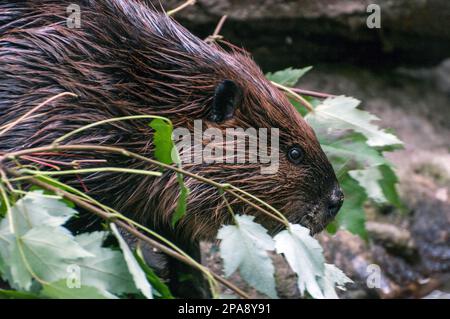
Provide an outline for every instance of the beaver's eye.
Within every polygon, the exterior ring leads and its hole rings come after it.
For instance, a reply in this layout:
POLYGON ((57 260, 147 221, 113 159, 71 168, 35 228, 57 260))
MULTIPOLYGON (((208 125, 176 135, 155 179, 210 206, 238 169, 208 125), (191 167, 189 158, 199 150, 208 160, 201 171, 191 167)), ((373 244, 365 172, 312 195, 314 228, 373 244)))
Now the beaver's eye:
POLYGON ((298 146, 294 146, 290 148, 287 155, 289 160, 290 161, 294 164, 298 164, 301 163, 304 157, 304 153, 302 149, 298 146))

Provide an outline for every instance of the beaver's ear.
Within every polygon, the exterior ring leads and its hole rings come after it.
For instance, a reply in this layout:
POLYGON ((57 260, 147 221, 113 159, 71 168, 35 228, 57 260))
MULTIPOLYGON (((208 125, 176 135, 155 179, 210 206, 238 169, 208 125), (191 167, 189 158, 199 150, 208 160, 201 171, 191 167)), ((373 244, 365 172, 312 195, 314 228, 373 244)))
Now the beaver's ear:
POLYGON ((219 123, 229 119, 233 117, 235 110, 241 102, 242 98, 242 91, 239 87, 234 81, 230 80, 224 80, 216 87, 212 107, 208 119, 214 122, 219 123))

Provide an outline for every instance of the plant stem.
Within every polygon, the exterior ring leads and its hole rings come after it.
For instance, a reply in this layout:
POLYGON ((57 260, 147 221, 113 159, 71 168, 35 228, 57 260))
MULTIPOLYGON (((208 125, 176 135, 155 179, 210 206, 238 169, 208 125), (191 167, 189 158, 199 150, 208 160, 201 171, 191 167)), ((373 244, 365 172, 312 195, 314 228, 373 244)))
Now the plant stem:
POLYGON ((296 93, 313 97, 325 99, 331 97, 336 97, 336 95, 325 93, 308 90, 297 88, 291 88, 292 91, 296 93))
POLYGON ((304 106, 305 106, 308 111, 310 112, 314 112, 314 109, 312 105, 305 99, 300 95, 293 91, 292 89, 282 85, 275 82, 271 81, 272 84, 278 88, 286 92, 292 96, 292 97, 298 101, 304 106))
POLYGON ((44 106, 53 101, 59 98, 64 96, 68 96, 77 97, 77 95, 73 93, 68 92, 64 92, 59 94, 58 94, 46 100, 42 103, 33 108, 20 117, 16 120, 1 127, 2 131, 0 131, 0 136, 4 134, 11 129, 16 125, 44 106))
POLYGON ((17 157, 29 154, 52 151, 95 151, 115 153, 140 160, 161 167, 177 172, 218 188, 235 196, 237 192, 256 200, 274 212, 277 216, 247 200, 241 196, 237 197, 261 212, 280 222, 287 227, 289 225, 288 221, 283 214, 268 204, 254 196, 240 189, 229 184, 223 184, 182 169, 178 167, 169 165, 120 148, 108 146, 90 145, 91 144, 79 145, 56 145, 52 145, 34 148, 7 153, 0 157, 0 163, 5 159, 13 159, 17 157))
POLYGON ((212 35, 208 36, 204 41, 208 43, 212 43, 216 41, 216 39, 221 38, 221 37, 219 34, 227 18, 227 15, 223 15, 225 16, 222 16, 217 25, 212 35))
POLYGON ((165 121, 172 125, 171 121, 168 119, 164 117, 152 115, 135 115, 133 116, 128 116, 108 119, 100 121, 83 126, 68 133, 58 138, 53 141, 53 144, 58 144, 69 137, 88 129, 101 125, 109 123, 128 120, 147 119, 160 119, 165 121))
POLYGON ((145 170, 131 169, 115 167, 97 167, 99 168, 76 169, 72 170, 56 171, 39 171, 28 169, 22 169, 21 172, 29 174, 38 175, 58 176, 62 175, 81 174, 89 173, 104 172, 114 172, 125 173, 136 174, 147 175, 159 177, 163 174, 161 172, 147 171, 145 170))
POLYGON ((167 15, 170 16, 171 16, 187 7, 196 3, 196 0, 187 0, 187 1, 178 7, 167 12, 167 15))

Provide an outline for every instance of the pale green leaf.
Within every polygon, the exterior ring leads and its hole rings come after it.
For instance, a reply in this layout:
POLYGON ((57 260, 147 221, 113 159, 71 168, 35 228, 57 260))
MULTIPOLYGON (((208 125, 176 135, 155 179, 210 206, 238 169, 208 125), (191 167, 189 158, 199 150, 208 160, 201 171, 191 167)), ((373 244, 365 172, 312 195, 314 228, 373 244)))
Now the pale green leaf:
POLYGON ((15 203, 11 209, 9 217, 0 220, 0 257, 3 277, 9 282, 12 287, 19 289, 28 290, 32 284, 32 280, 35 276, 46 281, 54 281, 67 275, 66 270, 74 259, 82 257, 92 256, 75 242, 71 234, 61 225, 77 212, 68 207, 56 196, 45 195, 40 191, 30 192, 24 197, 15 203))
POLYGON ((106 232, 95 232, 91 233, 86 233, 76 236, 75 239, 82 247, 94 255, 96 258, 80 258, 73 262, 81 268, 81 281, 82 285, 95 287, 101 291, 106 291, 118 295, 126 293, 136 293, 137 291, 131 275, 128 270, 127 265, 121 252, 108 248, 102 247, 102 239, 106 236, 106 232))
POLYGON ((27 290, 31 285, 31 281, 33 274, 43 280, 51 282, 67 276, 67 268, 72 264, 74 259, 85 257, 94 257, 74 241, 73 237, 65 232, 61 232, 59 228, 44 226, 39 226, 33 228, 24 235, 10 247, 10 251, 12 258, 12 273, 14 278, 16 278, 20 288, 27 290))
MULTIPOLYGON (((34 191, 32 192, 28 192, 26 196, 17 201, 11 209, 11 214, 13 217, 14 233, 19 236, 24 234, 33 227, 44 225, 51 227, 56 227, 64 224, 69 219, 74 216, 77 212, 73 209, 69 207, 62 201, 60 197, 54 196, 44 195, 42 191, 34 191)), ((4 220, 9 221, 6 217, 4 220)))
POLYGON ((260 225, 254 222, 254 216, 242 215, 235 215, 237 225, 224 225, 219 231, 217 238, 221 239, 220 248, 220 253, 224 263, 224 271, 226 276, 229 276, 238 269, 242 278, 259 291, 265 293, 268 297, 277 298, 275 287, 274 272, 274 266, 267 252, 274 250, 274 240, 267 234, 267 230, 260 225))
POLYGON ((357 109, 360 101, 351 97, 341 96, 333 98, 328 98, 316 108, 314 112, 309 113, 305 118, 314 129, 317 126, 328 127, 328 131, 339 130, 351 130, 362 133, 367 139, 368 146, 378 147, 392 145, 400 145, 402 143, 396 136, 381 129, 371 122, 379 119, 377 117, 365 111, 357 109))
POLYGON ((136 260, 128 245, 122 237, 117 227, 113 222, 110 225, 112 232, 117 239, 124 256, 126 263, 135 283, 136 287, 140 290, 145 297, 149 299, 153 299, 152 288, 146 278, 146 275, 136 260))
POLYGON ((310 66, 300 69, 293 69, 292 67, 272 73, 270 72, 266 74, 266 77, 271 81, 275 82, 284 86, 291 87, 295 86, 301 77, 305 75, 306 73, 312 69, 312 66, 310 66))
POLYGON ((387 163, 387 162, 379 152, 373 148, 367 145, 366 140, 361 134, 357 133, 352 134, 337 138, 333 138, 329 136, 324 136, 318 135, 319 141, 323 150, 332 163, 334 168, 338 175, 339 175, 346 171, 354 169, 362 169, 369 167, 381 165, 387 163))
POLYGON ((319 278, 319 283, 326 299, 338 299, 335 289, 335 287, 345 291, 345 284, 354 282, 349 278, 338 268, 334 265, 330 264, 325 264, 325 273, 323 278, 319 278))
POLYGON ((298 279, 298 287, 301 294, 306 290, 313 298, 320 299, 324 298, 324 294, 318 282, 318 278, 323 277, 325 270, 324 264, 325 262, 320 244, 309 234, 309 230, 303 226, 290 224, 290 230, 285 230, 281 232, 274 237, 276 249, 277 253, 284 255, 288 263, 292 269, 297 275, 298 279))
POLYGON ((378 167, 371 167, 366 169, 349 171, 349 175, 358 182, 360 186, 364 188, 367 196, 373 200, 378 203, 385 203, 387 200, 383 193, 383 191, 379 182, 383 179, 382 175, 378 167))

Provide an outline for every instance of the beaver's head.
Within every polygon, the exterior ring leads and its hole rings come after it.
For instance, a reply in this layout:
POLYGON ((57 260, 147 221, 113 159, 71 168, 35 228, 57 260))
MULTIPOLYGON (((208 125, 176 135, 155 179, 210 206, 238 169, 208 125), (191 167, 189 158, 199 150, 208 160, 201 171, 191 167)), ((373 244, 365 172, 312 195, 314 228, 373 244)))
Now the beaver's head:
MULTIPOLYGON (((314 132, 282 92, 267 80, 254 61, 243 53, 228 53, 222 64, 207 75, 214 86, 205 102, 206 107, 203 116, 203 159, 201 163, 186 164, 186 168, 199 174, 220 182, 234 185, 263 200, 283 213, 291 223, 299 223, 309 228, 314 233, 320 231, 335 217, 343 203, 343 195, 332 167, 321 147, 314 132), (259 135, 261 128, 267 128, 267 136, 259 135), (264 148, 264 142, 273 147, 269 153, 264 148), (249 143, 258 141, 258 148, 252 148, 249 143), (215 134, 220 132, 214 129, 220 129, 222 141, 215 134), (226 152, 234 148, 235 152, 226 152), (278 134, 273 130, 278 128, 278 134), (242 136, 246 137, 238 142, 242 136)), ((195 216, 197 227, 201 220, 200 234, 208 234, 210 229, 217 226, 212 221, 224 221, 229 214, 223 199, 211 188, 189 179, 188 184, 193 191, 189 204, 191 215, 186 217, 186 223, 195 216), (206 220, 207 214, 214 217, 206 220)), ((282 229, 280 223, 265 216, 255 209, 230 195, 225 195, 236 213, 247 213, 257 215, 260 222, 272 231, 282 229)))
MULTIPOLYGON (((189 94, 183 102, 197 112, 173 119, 177 128, 186 127, 192 135, 192 147, 188 151, 180 149, 184 155, 189 154, 185 168, 200 175, 222 183, 229 183, 263 200, 283 213, 291 223, 299 223, 307 227, 314 233, 321 231, 337 214, 343 203, 343 195, 332 167, 321 147, 314 132, 282 92, 267 79, 256 64, 245 52, 239 51, 225 52, 217 46, 211 46, 215 56, 195 57, 197 71, 185 79, 189 94), (200 127, 204 136, 201 142, 194 137, 200 127), (250 141, 255 142, 255 131, 257 135, 258 149, 250 147, 250 141), (203 149, 202 158, 194 154, 198 146, 203 149), (261 148, 265 143, 273 147, 271 152, 261 148), (267 129, 267 136, 261 136, 261 128, 267 129), (246 143, 239 145, 238 139, 243 136, 246 143), (194 121, 201 120, 201 124, 195 128, 194 121), (272 129, 278 129, 277 136, 272 129)), ((230 214, 226 202, 215 188, 191 178, 186 178, 186 183, 191 190, 188 205, 188 212, 179 225, 201 237, 212 237, 223 222, 230 222, 230 214)), ((257 215, 257 220, 273 232, 282 228, 280 222, 266 216, 253 207, 226 193, 226 197, 234 212, 257 215)), ((171 179, 175 185, 175 177, 171 179)))

